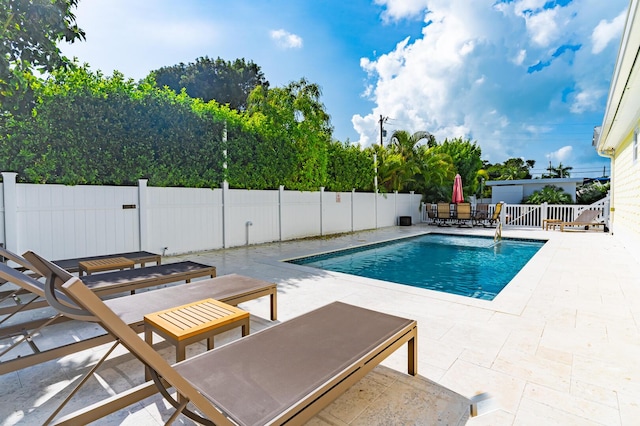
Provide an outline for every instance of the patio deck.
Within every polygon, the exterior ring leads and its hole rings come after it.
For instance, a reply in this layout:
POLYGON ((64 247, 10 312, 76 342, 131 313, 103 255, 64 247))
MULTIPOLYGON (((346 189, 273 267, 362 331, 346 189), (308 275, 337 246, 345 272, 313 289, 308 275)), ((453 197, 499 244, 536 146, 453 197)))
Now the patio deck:
MULTIPOLYGON (((640 334, 637 318, 640 314, 640 266, 619 238, 602 232, 567 232, 504 228, 503 237, 544 238, 550 240, 494 301, 485 301, 281 263, 283 259, 435 230, 432 226, 393 227, 330 238, 277 243, 190 254, 179 258, 215 265, 219 275, 237 273, 278 283, 279 319, 283 321, 330 302, 337 300, 419 320, 419 378, 405 375, 406 351, 400 350, 312 420, 311 425, 441 424, 454 425, 633 425, 640 416, 640 334), (467 420, 468 399, 481 391, 492 395, 498 410, 467 420)), ((106 349, 102 347, 1 376, 0 424, 41 424, 87 370, 106 349)), ((98 371, 99 379, 93 378, 62 413, 69 412, 141 383, 144 375, 140 362, 119 348, 98 371)), ((162 424, 172 412, 158 395, 101 420, 96 424, 162 424)), ((267 298, 240 305, 251 313, 251 332, 271 325, 267 298)), ((493 230, 449 228, 442 232, 493 235, 493 230)), ((227 332, 216 344, 241 337, 239 330, 227 332)), ((189 347, 187 356, 205 349, 205 344, 189 347)), ((168 360, 173 359, 173 349, 166 344, 162 349, 168 360)), ((89 330, 74 330, 78 337, 93 331, 89 330)), ((180 417, 181 424, 193 424, 188 419, 180 417)), ((50 334, 41 338, 56 338, 50 334)))

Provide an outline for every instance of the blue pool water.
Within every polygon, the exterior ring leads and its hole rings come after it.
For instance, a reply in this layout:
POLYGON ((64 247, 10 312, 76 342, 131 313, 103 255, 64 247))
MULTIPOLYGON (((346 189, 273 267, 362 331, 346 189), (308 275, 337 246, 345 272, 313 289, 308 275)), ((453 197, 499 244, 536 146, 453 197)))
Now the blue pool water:
POLYGON ((456 294, 481 299, 492 300, 511 280, 544 244, 544 241, 504 239, 496 244, 493 238, 436 234, 427 234, 421 236, 344 250, 336 252, 292 260, 288 262, 323 269, 456 294))

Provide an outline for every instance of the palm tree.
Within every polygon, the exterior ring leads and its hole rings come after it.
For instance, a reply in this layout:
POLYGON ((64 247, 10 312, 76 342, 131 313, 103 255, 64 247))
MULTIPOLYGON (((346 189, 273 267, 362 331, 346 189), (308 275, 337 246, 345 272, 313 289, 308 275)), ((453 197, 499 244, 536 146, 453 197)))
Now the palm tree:
POLYGON ((557 167, 549 166, 549 174, 543 174, 541 178, 566 178, 570 177, 570 170, 572 170, 572 166, 563 166, 561 161, 557 167))
POLYGON ((423 145, 418 148, 417 159, 419 166, 419 171, 415 179, 416 182, 415 191, 424 194, 424 201, 429 202, 434 202, 447 199, 451 188, 451 182, 453 181, 456 171, 453 161, 450 155, 437 149, 437 146, 430 147, 426 145, 423 145))
POLYGON ((384 190, 389 191, 396 191, 409 190, 416 186, 415 179, 416 175, 420 173, 420 165, 417 159, 418 147, 417 143, 424 139, 429 139, 433 137, 430 133, 423 131, 416 132, 411 136, 408 131, 398 130, 393 133, 391 137, 391 141, 387 149, 381 149, 377 150, 378 160, 378 171, 379 183, 384 190))

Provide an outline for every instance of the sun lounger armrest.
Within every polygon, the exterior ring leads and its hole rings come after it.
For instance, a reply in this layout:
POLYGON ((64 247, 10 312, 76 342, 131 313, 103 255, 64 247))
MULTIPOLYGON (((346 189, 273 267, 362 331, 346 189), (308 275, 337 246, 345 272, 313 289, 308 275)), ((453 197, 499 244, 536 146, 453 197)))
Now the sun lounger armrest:
POLYGON ((98 319, 88 311, 82 308, 69 297, 64 300, 67 303, 61 303, 59 296, 59 291, 55 285, 56 281, 65 279, 70 274, 33 252, 26 252, 25 257, 41 271, 47 271, 51 274, 47 278, 44 286, 45 298, 51 306, 65 316, 71 318, 91 322, 98 322, 98 319))

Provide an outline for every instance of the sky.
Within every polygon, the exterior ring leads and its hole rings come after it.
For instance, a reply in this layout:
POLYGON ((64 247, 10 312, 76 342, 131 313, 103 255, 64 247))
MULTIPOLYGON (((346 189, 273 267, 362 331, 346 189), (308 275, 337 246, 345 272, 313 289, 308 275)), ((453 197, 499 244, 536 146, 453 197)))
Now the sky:
POLYGON ((380 142, 380 118, 384 123, 386 145, 395 130, 428 131, 439 141, 460 137, 479 144, 483 159, 496 164, 515 157, 536 161, 532 176, 539 177, 550 165, 572 166, 571 177, 597 177, 610 173, 609 160, 599 157, 591 145, 594 127, 601 125, 629 2, 625 0, 283 0, 81 0, 75 12, 78 24, 86 33, 86 41, 60 44, 62 53, 109 75, 116 70, 137 81, 160 67, 192 62, 204 56, 232 61, 239 57, 258 64, 272 87, 285 85, 303 78, 322 87, 322 102, 331 117, 335 139, 367 146, 380 142))

